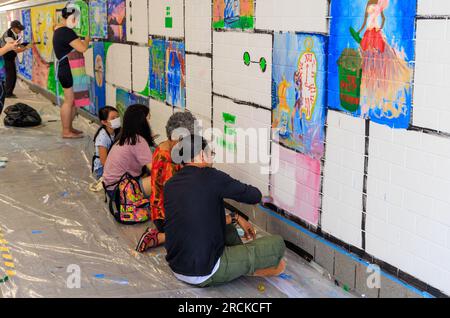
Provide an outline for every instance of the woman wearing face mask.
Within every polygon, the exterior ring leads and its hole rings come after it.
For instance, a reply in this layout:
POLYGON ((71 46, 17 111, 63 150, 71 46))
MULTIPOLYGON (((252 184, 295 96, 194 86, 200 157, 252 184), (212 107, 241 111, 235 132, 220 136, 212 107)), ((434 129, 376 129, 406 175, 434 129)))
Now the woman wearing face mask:
POLYGON ((151 177, 145 176, 142 172, 146 170, 151 171, 152 165, 152 149, 156 146, 153 138, 152 131, 147 119, 149 116, 149 108, 143 105, 136 104, 128 107, 124 115, 122 128, 116 142, 111 149, 104 167, 104 182, 109 198, 113 197, 114 190, 121 178, 126 174, 139 178, 140 188, 146 197, 150 197, 151 193, 151 177))
POLYGON ((99 118, 102 125, 99 129, 95 135, 94 139, 95 149, 95 154, 93 158, 92 171, 99 180, 103 175, 103 171, 109 151, 114 143, 115 141, 115 137, 121 126, 121 120, 118 111, 114 108, 110 106, 107 106, 99 110, 99 118))
POLYGON ((73 121, 76 114, 76 110, 74 106, 73 78, 68 56, 74 50, 82 53, 86 52, 89 46, 90 38, 89 36, 82 41, 73 30, 76 26, 80 13, 74 6, 69 3, 62 11, 62 22, 55 27, 53 39, 53 44, 55 55, 57 59, 56 65, 57 77, 64 90, 64 102, 61 107, 62 135, 63 138, 82 138, 84 133, 73 128, 73 121))

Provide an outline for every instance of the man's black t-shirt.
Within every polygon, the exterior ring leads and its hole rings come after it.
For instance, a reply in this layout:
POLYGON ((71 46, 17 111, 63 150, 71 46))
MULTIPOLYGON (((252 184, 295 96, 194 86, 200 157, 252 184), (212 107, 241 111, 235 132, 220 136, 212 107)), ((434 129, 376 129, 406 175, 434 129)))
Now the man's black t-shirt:
POLYGON ((70 43, 80 37, 71 29, 67 27, 60 27, 54 32, 53 41, 53 45, 56 57, 59 61, 61 59, 68 54, 74 49, 72 48, 74 47, 70 46, 70 43))
POLYGON ((166 239, 167 260, 173 272, 187 276, 206 276, 211 274, 217 262, 222 255, 225 247, 225 236, 226 222, 224 204, 223 199, 229 199, 248 204, 258 204, 261 200, 261 192, 256 188, 242 183, 232 178, 227 174, 213 168, 202 168, 186 166, 167 182, 164 188, 164 205, 166 213, 166 223, 165 227, 166 239))

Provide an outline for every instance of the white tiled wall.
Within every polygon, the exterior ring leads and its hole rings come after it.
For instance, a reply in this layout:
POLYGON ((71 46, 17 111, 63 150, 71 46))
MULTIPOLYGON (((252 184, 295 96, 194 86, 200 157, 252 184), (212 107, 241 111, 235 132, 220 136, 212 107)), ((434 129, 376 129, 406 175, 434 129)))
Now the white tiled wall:
POLYGON ((256 3, 256 28, 265 30, 286 31, 318 32, 325 33, 328 31, 327 23, 328 9, 328 0, 286 0, 282 1, 278 0, 258 0, 256 3))
POLYGON ((418 0, 418 14, 427 16, 428 15, 450 15, 450 1, 446 0, 418 0))
POLYGON ((94 57, 93 50, 94 49, 90 48, 84 53, 85 63, 85 70, 87 75, 91 77, 94 77, 94 57))
POLYGON ((189 0, 185 2, 185 15, 186 51, 200 53, 211 53, 211 43, 212 39, 211 28, 211 0, 189 0))
MULTIPOLYGON (((271 113, 269 110, 259 109, 253 107, 237 104, 228 99, 218 97, 214 97, 214 128, 223 132, 225 124, 222 115, 224 112, 236 116, 236 124, 232 127, 245 129, 252 128, 260 128, 269 130, 271 122, 271 113)), ((259 188, 263 195, 268 195, 269 179, 269 174, 261 173, 261 167, 266 167, 269 171, 269 161, 266 166, 259 163, 237 163, 233 164, 219 163, 215 166, 245 183, 251 184, 259 188)), ((258 144, 248 144, 248 151, 257 152, 261 149, 258 144)), ((222 158, 221 154, 223 150, 218 144, 216 147, 217 159, 222 158)), ((269 138, 264 148, 269 150, 269 138)), ((230 157, 235 154, 229 152, 230 157)), ((270 131, 267 135, 270 136, 270 131)))
POLYGON ((126 14, 127 20, 126 24, 127 28, 127 41, 139 43, 144 44, 148 43, 148 20, 149 22, 148 16, 147 1, 143 0, 126 0, 126 14))
POLYGON ((168 120, 173 113, 173 107, 168 106, 164 103, 151 99, 150 100, 150 107, 151 117, 150 124, 152 128, 154 134, 160 135, 160 138, 155 141, 160 142, 167 140, 167 136, 165 127, 168 120))
POLYGON ((188 54, 186 56, 186 109, 207 119, 211 120, 212 109, 211 88, 211 58, 188 54))
POLYGON ((449 105, 450 95, 450 20, 440 19, 432 19, 428 20, 417 20, 416 58, 413 124, 419 126, 445 132, 450 133, 450 109, 449 105))
POLYGON ((116 85, 128 90, 131 90, 131 82, 132 78, 131 67, 131 46, 126 44, 112 44, 109 48, 106 59, 106 80, 108 83, 116 85))
POLYGON ((167 0, 163 1, 157 0, 149 0, 149 34, 152 35, 180 38, 184 37, 184 0, 167 0), (166 8, 170 6, 170 12, 173 19, 173 24, 172 28, 165 28, 166 8))
POLYGON ((214 32, 213 41, 213 66, 214 70, 213 81, 214 92, 223 95, 243 101, 257 104, 271 109, 271 103, 272 36, 268 34, 257 34, 238 32, 214 32), (245 52, 249 52, 251 57, 252 61, 259 61, 262 56, 268 61, 267 69, 265 73, 262 72, 258 64, 251 63, 250 66, 245 66, 243 57, 245 52))
POLYGON ((106 86, 106 105, 116 107, 116 88, 110 84, 106 83, 105 88, 106 86))
POLYGON ((133 91, 137 92, 141 92, 145 89, 148 84, 149 78, 149 66, 148 68, 149 60, 149 48, 147 47, 132 46, 132 85, 133 91))
POLYGON ((329 111, 327 123, 326 150, 324 172, 322 214, 322 230, 333 235, 342 240, 358 247, 362 245, 361 236, 362 207, 364 168, 365 140, 365 120, 353 117, 334 111, 329 111))
POLYGON ((367 252, 440 289, 450 293, 450 280, 444 277, 450 278, 450 248, 448 235, 450 231, 450 155, 450 139, 414 131, 394 130, 371 122, 370 134, 366 231, 367 252))

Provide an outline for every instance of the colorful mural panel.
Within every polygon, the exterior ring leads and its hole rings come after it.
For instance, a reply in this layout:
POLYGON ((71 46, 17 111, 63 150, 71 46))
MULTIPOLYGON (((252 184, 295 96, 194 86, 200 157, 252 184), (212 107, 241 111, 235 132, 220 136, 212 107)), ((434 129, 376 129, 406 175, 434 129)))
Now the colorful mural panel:
POLYGON ((213 27, 221 29, 254 29, 254 13, 255 9, 253 0, 214 0, 213 5, 213 27))
POLYGON ((90 26, 90 36, 93 38, 106 39, 108 36, 108 11, 107 0, 90 0, 89 4, 90 26))
POLYGON ((126 39, 126 4, 125 0, 108 0, 108 39, 113 42, 124 42, 126 39))
POLYGON ((273 56, 272 91, 273 128, 276 129, 275 140, 282 144, 319 160, 323 156, 324 144, 324 127, 326 112, 326 73, 327 47, 326 38, 320 35, 306 34, 282 33, 284 34, 275 34, 273 56))
POLYGON ((167 80, 166 87, 166 102, 171 105, 176 107, 185 108, 186 103, 185 99, 186 95, 186 77, 185 54, 185 47, 183 42, 169 41, 168 40, 166 50, 166 76, 167 80))
POLYGON ((329 90, 328 101, 331 108, 345 111, 357 116, 370 119, 375 122, 397 128, 407 128, 410 122, 412 99, 412 88, 414 52, 416 1, 394 1, 384 0, 374 1, 359 0, 351 2, 351 9, 348 2, 342 1, 333 1, 331 7, 332 20, 331 25, 329 68, 329 90))
POLYGON ((149 88, 150 90, 149 94, 151 97, 161 101, 166 101, 166 41, 161 39, 150 40, 150 50, 149 73, 149 88))

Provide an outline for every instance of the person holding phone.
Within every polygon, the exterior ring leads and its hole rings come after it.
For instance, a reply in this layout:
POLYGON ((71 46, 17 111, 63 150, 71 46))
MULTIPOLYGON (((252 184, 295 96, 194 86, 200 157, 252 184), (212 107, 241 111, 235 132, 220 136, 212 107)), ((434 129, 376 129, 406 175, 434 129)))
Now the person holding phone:
POLYGON ((0 47, 0 115, 2 113, 6 96, 6 89, 5 91, 6 83, 5 85, 6 79, 6 72, 4 55, 18 48, 18 41, 12 41, 14 42, 9 42, 0 47))
MULTIPOLYGON (((16 58, 18 53, 21 53, 28 49, 26 46, 18 45, 16 49, 10 51, 3 56, 5 63, 6 78, 5 89, 6 98, 17 98, 14 92, 17 80, 16 58)), ((19 43, 21 42, 22 38, 21 34, 25 28, 20 21, 16 20, 11 22, 10 27, 3 35, 0 41, 1 47, 5 46, 5 44, 9 42, 13 42, 17 41, 19 43)))

